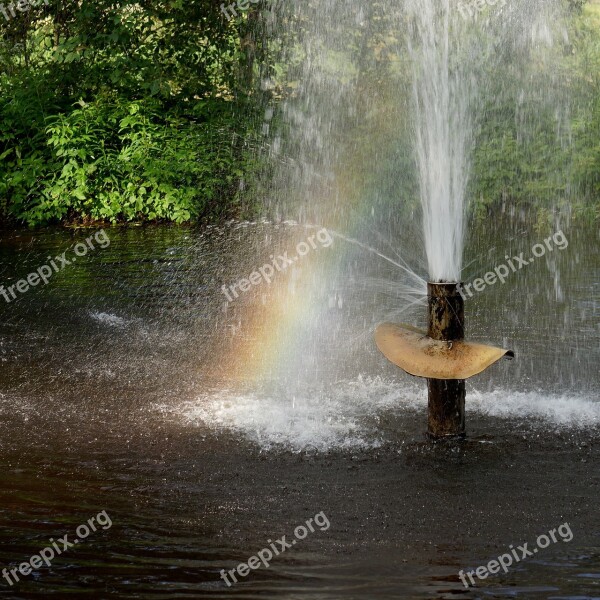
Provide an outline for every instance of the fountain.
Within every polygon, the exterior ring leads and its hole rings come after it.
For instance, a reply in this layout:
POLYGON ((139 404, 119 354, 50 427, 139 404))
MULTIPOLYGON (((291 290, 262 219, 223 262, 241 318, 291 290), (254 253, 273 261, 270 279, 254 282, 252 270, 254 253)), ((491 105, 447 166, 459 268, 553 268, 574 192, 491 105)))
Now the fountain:
MULTIPOLYGON (((376 254, 398 269, 394 274, 376 272, 371 278, 357 276, 351 283, 364 285, 366 296, 379 295, 372 305, 362 306, 356 322, 374 315, 374 321, 365 324, 370 334, 377 327, 376 344, 388 359, 408 373, 429 380, 429 434, 434 438, 465 435, 465 382, 504 357, 514 356, 509 350, 464 341, 464 300, 459 283, 463 280, 463 254, 468 235, 476 235, 469 225, 471 156, 483 115, 532 94, 530 73, 559 50, 551 25, 560 11, 559 0, 538 0, 480 4, 476 14, 463 10, 457 0, 390 0, 372 5, 329 0, 273 10, 271 27, 282 30, 297 22, 294 41, 301 49, 286 76, 294 83, 278 109, 283 127, 270 129, 269 150, 274 166, 266 191, 268 214, 276 223, 292 215, 299 223, 326 225, 338 238, 370 252, 384 242, 392 249, 394 259, 376 254), (429 321, 424 331, 400 324, 399 314, 427 301, 429 321)), ((331 381, 338 365, 323 376, 323 359, 317 357, 329 338, 348 333, 343 328, 335 329, 335 318, 314 304, 290 305, 287 314, 312 311, 303 328, 292 333, 279 326, 280 340, 294 339, 296 350, 285 362, 286 376, 305 385, 311 372, 316 380, 331 381)), ((352 252, 347 243, 334 260, 324 264, 318 272, 304 274, 306 290, 330 290, 329 304, 344 310, 337 288, 344 285, 335 279, 352 252)), ((263 88, 276 90, 277 77, 264 76, 263 88)), ((476 318, 472 338, 482 333, 476 318)), ((270 121, 273 111, 266 111, 265 119, 270 121)), ((547 95, 552 106, 556 96, 547 95)), ((276 337, 271 327, 268 339, 276 337)))
POLYGON ((424 332, 407 325, 384 324, 378 327, 375 336, 377 346, 389 360, 411 374, 428 379, 428 433, 431 438, 465 437, 465 379, 479 373, 504 356, 514 357, 511 351, 464 342, 464 298, 460 285, 467 205, 466 194, 469 170, 469 148, 471 144, 474 110, 478 93, 476 70, 478 48, 476 43, 471 45, 469 22, 459 16, 449 0, 437 3, 409 0, 406 4, 412 25, 408 46, 413 68, 413 103, 416 115, 415 140, 426 251, 431 281, 428 285, 428 330, 424 332))

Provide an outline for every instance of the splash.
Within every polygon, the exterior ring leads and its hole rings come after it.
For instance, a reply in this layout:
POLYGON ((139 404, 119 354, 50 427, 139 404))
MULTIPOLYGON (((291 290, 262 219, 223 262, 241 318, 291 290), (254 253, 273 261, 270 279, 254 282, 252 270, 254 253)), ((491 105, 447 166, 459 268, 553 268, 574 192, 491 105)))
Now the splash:
MULTIPOLYGON (((218 433, 226 430, 266 451, 319 452, 377 449, 391 443, 421 438, 420 415, 426 411, 426 400, 421 385, 413 382, 398 386, 398 382, 375 378, 360 377, 329 389, 275 394, 255 391, 246 393, 219 391, 175 406, 167 405, 156 407, 159 411, 170 415, 171 419, 189 427, 198 427, 218 433)), ((576 394, 555 395, 537 391, 517 392, 502 389, 489 392, 471 391, 470 412, 481 417, 502 419, 512 432, 546 431, 550 428, 570 433, 582 430, 586 431, 600 427, 600 404, 595 397, 576 394)))

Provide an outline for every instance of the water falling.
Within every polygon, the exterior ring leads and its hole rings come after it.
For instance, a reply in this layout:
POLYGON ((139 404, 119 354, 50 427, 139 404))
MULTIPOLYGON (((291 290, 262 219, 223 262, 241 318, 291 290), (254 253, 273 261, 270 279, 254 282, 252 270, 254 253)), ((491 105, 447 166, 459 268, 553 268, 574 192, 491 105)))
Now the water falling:
MULTIPOLYGON (((561 98, 555 87, 551 66, 567 33, 561 28, 562 3, 558 0, 477 2, 449 0, 388 0, 369 6, 345 0, 325 0, 300 6, 283 6, 270 16, 272 28, 293 30, 294 58, 288 68, 296 80, 293 90, 288 90, 280 111, 281 127, 272 129, 271 148, 275 165, 268 182, 271 215, 325 224, 373 245, 372 233, 381 231, 404 254, 411 254, 412 269, 420 270, 422 259, 427 264, 428 278, 433 281, 461 281, 473 192, 470 186, 471 165, 479 131, 487 111, 514 106, 519 120, 519 140, 527 144, 536 130, 536 112, 530 108, 540 102, 565 121, 561 98)), ((282 61, 292 54, 291 47, 281 50, 282 61)), ((270 78, 263 85, 276 87, 276 82, 270 78)))

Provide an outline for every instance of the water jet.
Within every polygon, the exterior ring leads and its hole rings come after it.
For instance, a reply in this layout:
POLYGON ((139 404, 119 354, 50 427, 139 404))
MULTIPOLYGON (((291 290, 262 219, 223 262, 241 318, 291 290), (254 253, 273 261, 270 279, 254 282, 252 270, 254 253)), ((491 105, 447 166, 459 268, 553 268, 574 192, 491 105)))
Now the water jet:
POLYGON ((502 358, 514 358, 514 353, 509 350, 465 341, 465 320, 464 301, 460 283, 428 282, 428 326, 426 331, 404 324, 383 323, 377 329, 375 335, 376 344, 385 357, 410 375, 428 379, 428 434, 432 439, 466 437, 465 417, 466 379, 477 375, 502 358))

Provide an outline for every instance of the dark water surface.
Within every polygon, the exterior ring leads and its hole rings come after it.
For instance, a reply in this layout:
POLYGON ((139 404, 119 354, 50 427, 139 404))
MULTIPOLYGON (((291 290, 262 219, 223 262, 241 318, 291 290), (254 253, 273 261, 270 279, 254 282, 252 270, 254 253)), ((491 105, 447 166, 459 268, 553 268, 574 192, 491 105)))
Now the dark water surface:
MULTIPOLYGON (((0 598, 24 598, 501 598, 600 599, 600 411, 599 384, 600 338, 598 230, 570 230, 568 248, 550 254, 467 303, 469 338, 507 345, 517 351, 517 361, 502 363, 468 384, 468 440, 461 444, 430 444, 423 438, 426 416, 425 386, 386 364, 373 347, 372 332, 377 322, 390 319, 419 323, 425 313, 419 305, 399 316, 394 290, 399 271, 372 253, 337 239, 330 248, 319 248, 269 285, 263 283, 229 304, 219 289, 250 273, 309 234, 302 228, 258 224, 201 230, 182 228, 109 229, 110 247, 97 249, 9 304, 0 297, 0 568, 14 568, 66 534, 74 540, 77 527, 105 510, 112 522, 12 586, 0 578, 0 598), (503 573, 492 575, 466 591, 457 571, 474 569, 524 543, 534 548, 537 537, 568 522, 573 541, 559 540, 503 573), (293 540, 295 528, 322 511, 330 523, 229 588, 220 577, 221 569, 232 569, 283 536, 293 540)), ((44 231, 0 236, 0 283, 9 287, 91 232, 44 231)), ((540 233, 511 230, 472 233, 470 252, 468 277, 475 277, 545 238, 540 233)))

